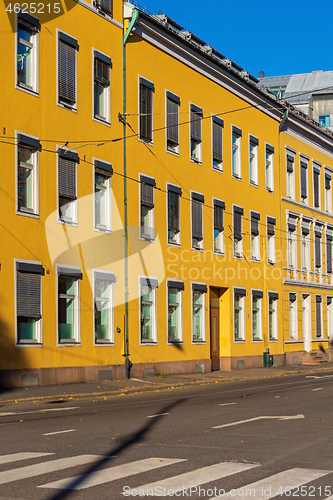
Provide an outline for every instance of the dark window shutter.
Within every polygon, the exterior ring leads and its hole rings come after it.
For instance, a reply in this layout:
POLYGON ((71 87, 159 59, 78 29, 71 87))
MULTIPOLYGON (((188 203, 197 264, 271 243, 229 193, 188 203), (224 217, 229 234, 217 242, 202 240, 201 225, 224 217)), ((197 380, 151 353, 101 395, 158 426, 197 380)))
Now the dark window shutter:
POLYGON ((94 60, 94 79, 100 83, 105 86, 109 86, 110 84, 110 65, 103 61, 97 57, 95 57, 94 60))
POLYGON ((203 206, 202 202, 192 199, 192 237, 196 239, 202 240, 203 238, 202 226, 203 216, 203 206))
POLYGON ((222 161, 222 126, 214 121, 213 122, 213 158, 216 162, 221 163, 222 161))
POLYGON ((168 191, 168 229, 170 230, 174 230, 177 232, 181 231, 180 230, 179 217, 179 206, 180 198, 179 194, 175 193, 171 191, 168 191))
POLYGON ((234 211, 233 217, 234 221, 234 239, 238 240, 239 242, 242 238, 241 227, 241 214, 238 212, 234 211))
POLYGON ((321 302, 316 302, 316 336, 317 338, 321 337, 321 302))
POLYGON ((305 167, 301 166, 301 197, 306 198, 307 196, 307 170, 305 167))
POLYGON ((325 189, 329 190, 331 187, 331 176, 329 174, 325 174, 325 189))
POLYGON ((224 229, 223 212, 223 208, 220 206, 214 205, 214 229, 216 229, 220 231, 223 231, 224 229))
POLYGON ((201 142, 201 128, 202 114, 193 110, 192 109, 190 113, 191 127, 191 139, 201 142))
POLYGON ((154 189, 152 185, 141 183, 141 204, 150 208, 154 208, 154 193, 153 191, 154 189))
POLYGON ((267 224, 267 233, 269 236, 273 236, 275 233, 275 225, 273 223, 269 222, 267 224))
POLYGON ((152 140, 152 102, 153 90, 147 86, 140 82, 140 139, 151 142, 152 140))
POLYGON ((67 101, 71 104, 75 104, 76 100, 76 48, 73 46, 68 44, 61 40, 59 40, 58 69, 58 85, 59 99, 67 101))
POLYGON ((326 263, 327 273, 332 273, 332 241, 328 239, 327 238, 326 245, 326 263))
POLYGON ((179 105, 173 100, 167 97, 167 140, 177 145, 179 144, 178 129, 178 123, 179 105))
POLYGON ((318 173, 314 171, 314 205, 315 207, 319 207, 319 175, 318 173))
POLYGON ((41 303, 40 305, 41 297, 40 291, 41 285, 41 275, 35 274, 17 272, 17 316, 33 317, 37 319, 41 318, 41 303))
POLYGON ((96 0, 94 3, 96 7, 100 8, 101 10, 112 17, 113 7, 113 1, 111 0, 96 0))
POLYGON ((71 199, 76 199, 76 162, 72 161, 59 157, 58 180, 59 195, 71 199))
POLYGON ((251 217, 251 234, 255 236, 258 236, 259 234, 259 220, 257 218, 251 217))
POLYGON ((316 268, 320 268, 321 266, 321 239, 319 235, 315 234, 315 264, 316 268))

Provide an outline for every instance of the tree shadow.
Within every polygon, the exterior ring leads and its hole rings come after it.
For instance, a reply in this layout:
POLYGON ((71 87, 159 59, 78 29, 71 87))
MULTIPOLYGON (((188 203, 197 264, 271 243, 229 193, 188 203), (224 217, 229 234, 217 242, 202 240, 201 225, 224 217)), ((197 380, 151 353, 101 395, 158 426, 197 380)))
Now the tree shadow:
POLYGON ((0 393, 8 391, 14 387, 22 387, 21 373, 20 369, 25 365, 23 361, 25 357, 24 349, 16 347, 14 336, 11 327, 0 318, 0 393), (17 370, 14 368, 17 367, 17 370))
POLYGON ((66 490, 49 497, 49 500, 63 500, 69 497, 78 486, 88 479, 90 475, 101 469, 101 466, 109 462, 114 458, 112 455, 119 457, 119 455, 132 446, 143 441, 148 434, 164 416, 163 414, 168 413, 175 407, 181 404, 186 400, 185 398, 175 401, 165 406, 158 412, 161 414, 152 419, 138 431, 134 434, 129 436, 124 442, 115 449, 110 449, 109 453, 89 467, 86 472, 82 474, 77 478, 73 478, 73 481, 68 486, 66 490))

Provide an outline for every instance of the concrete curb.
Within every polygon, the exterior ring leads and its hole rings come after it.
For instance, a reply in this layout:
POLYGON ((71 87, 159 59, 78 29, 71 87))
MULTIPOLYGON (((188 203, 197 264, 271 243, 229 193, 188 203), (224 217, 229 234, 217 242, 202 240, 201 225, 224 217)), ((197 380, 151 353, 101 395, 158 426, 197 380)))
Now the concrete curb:
POLYGON ((0 406, 17 403, 28 402, 36 402, 60 400, 66 402, 74 400, 100 398, 115 397, 147 392, 156 392, 176 389, 204 385, 208 385, 218 383, 227 383, 254 379, 255 380, 288 376, 305 375, 315 373, 329 372, 333 371, 332 367, 317 367, 310 370, 280 371, 282 372, 270 375, 259 376, 261 375, 254 375, 208 380, 203 380, 189 381, 171 384, 157 384, 153 386, 141 387, 126 389, 118 389, 118 391, 93 392, 78 394, 40 396, 23 398, 18 398, 0 401, 0 406))

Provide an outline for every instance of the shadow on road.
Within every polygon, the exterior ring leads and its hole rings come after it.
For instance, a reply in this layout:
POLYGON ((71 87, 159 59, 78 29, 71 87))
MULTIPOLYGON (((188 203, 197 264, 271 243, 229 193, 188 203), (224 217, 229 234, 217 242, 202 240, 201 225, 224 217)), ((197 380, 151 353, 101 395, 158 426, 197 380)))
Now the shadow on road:
POLYGON ((77 478, 73 478, 73 482, 69 484, 66 490, 49 497, 49 500, 63 500, 69 497, 78 486, 88 479, 90 475, 101 469, 101 466, 109 462, 114 458, 110 455, 117 455, 117 457, 128 448, 144 440, 146 436, 156 425, 164 417, 163 413, 168 413, 176 406, 181 404, 186 400, 183 398, 167 405, 159 411, 160 415, 152 419, 137 432, 129 437, 120 445, 115 449, 110 449, 110 452, 106 456, 89 467, 87 471, 82 474, 77 478))

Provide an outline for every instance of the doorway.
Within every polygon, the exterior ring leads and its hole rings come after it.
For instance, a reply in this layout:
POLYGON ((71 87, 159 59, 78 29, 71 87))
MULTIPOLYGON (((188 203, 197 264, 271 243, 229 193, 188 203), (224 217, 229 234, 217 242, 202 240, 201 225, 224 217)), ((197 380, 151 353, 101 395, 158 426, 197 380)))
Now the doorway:
POLYGON ((220 288, 211 287, 210 290, 210 341, 211 351, 212 371, 220 370, 220 329, 219 306, 220 288))
POLYGON ((311 294, 302 294, 302 315, 303 333, 303 337, 304 351, 309 352, 311 351, 311 294))

